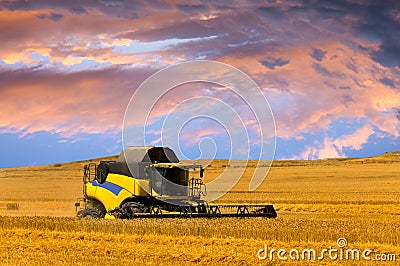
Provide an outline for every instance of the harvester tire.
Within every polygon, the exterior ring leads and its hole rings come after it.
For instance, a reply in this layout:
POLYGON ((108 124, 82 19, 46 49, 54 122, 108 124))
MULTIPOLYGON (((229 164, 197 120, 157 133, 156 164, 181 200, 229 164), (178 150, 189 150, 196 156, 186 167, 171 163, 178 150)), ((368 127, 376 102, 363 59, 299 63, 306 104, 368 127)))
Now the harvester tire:
POLYGON ((99 218, 103 218, 102 214, 101 213, 98 209, 94 208, 85 208, 87 209, 80 210, 77 214, 78 217, 81 218, 94 218, 98 219, 99 218))
POLYGON ((130 219, 136 217, 134 216, 139 213, 143 213, 147 210, 146 209, 144 205, 137 202, 134 202, 130 201, 123 204, 122 205, 120 209, 121 209, 121 213, 120 218, 130 219))

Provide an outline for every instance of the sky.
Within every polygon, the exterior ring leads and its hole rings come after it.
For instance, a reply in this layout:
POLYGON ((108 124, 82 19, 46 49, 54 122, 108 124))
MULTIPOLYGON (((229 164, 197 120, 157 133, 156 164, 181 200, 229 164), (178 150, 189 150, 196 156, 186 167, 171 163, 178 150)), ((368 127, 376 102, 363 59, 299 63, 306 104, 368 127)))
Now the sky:
MULTIPOLYGON (((338 157, 366 157, 400 149, 400 2, 367 0, 309 1, 122 1, 115 0, 99 1, 88 0, 75 1, 0 1, 0 167, 49 164, 94 158, 119 153, 122 149, 122 130, 125 111, 133 94, 144 81, 162 69, 191 60, 211 60, 234 66, 255 81, 268 101, 275 119, 276 131, 276 148, 275 159, 318 159, 338 157)), ((154 107, 147 125, 148 145, 162 145, 162 123, 175 111, 174 107, 186 99, 202 96, 214 97, 238 109, 247 129, 251 150, 250 159, 256 158, 259 145, 258 130, 247 106, 228 89, 214 84, 195 84, 179 86, 164 96, 154 107)), ((229 158, 229 134, 223 125, 207 118, 200 117, 183 125, 175 125, 180 128, 179 143, 186 158, 193 159, 200 157, 199 144, 216 148, 216 158, 229 158)), ((168 126, 175 127, 173 120, 168 126)), ((189 113, 193 106, 186 109, 189 113)))

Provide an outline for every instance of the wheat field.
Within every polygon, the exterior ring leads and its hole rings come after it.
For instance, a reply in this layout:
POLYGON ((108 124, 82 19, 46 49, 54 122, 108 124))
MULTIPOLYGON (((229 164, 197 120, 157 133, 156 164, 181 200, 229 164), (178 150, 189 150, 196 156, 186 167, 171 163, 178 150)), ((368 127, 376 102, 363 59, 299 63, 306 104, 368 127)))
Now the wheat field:
POLYGON ((92 264, 119 265, 155 264, 172 265, 278 265, 286 262, 276 258, 260 260, 256 253, 267 245, 269 249, 322 249, 337 246, 337 238, 345 238, 348 243, 347 248, 372 251, 372 257, 377 254, 394 254, 397 261, 333 260, 326 256, 321 260, 287 260, 289 264, 338 265, 397 265, 400 258, 400 208, 400 153, 388 153, 377 157, 358 159, 334 159, 311 161, 275 161, 266 179, 256 191, 251 192, 247 190, 256 162, 245 163, 241 161, 213 161, 205 170, 205 181, 214 180, 226 167, 233 171, 244 171, 242 178, 232 190, 216 202, 221 203, 266 203, 274 205, 278 213, 277 219, 255 218, 227 218, 104 220, 80 220, 75 217, 74 201, 82 195, 82 167, 88 161, 44 166, 0 169, 0 265, 63 265, 67 264, 86 265, 92 264), (7 205, 17 203, 19 210, 8 209, 7 205))

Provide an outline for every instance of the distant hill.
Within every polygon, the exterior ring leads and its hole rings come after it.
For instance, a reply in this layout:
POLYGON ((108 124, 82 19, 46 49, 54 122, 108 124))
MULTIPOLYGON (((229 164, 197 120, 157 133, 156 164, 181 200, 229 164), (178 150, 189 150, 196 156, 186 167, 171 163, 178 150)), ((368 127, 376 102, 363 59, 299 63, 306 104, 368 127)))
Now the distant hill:
POLYGON ((370 158, 399 158, 400 156, 400 151, 395 151, 391 152, 386 152, 378 156, 372 157, 370 158))
MULTIPOLYGON (((393 162, 400 162, 400 151, 395 151, 391 152, 386 152, 380 155, 376 156, 361 158, 335 158, 312 160, 274 160, 272 166, 273 167, 291 166, 300 165, 328 165, 342 163, 373 163, 382 162, 386 163, 393 162)), ((116 160, 119 155, 110 156, 74 162, 70 163, 84 163, 105 161, 112 160, 116 160)), ((190 164, 194 163, 197 164, 201 164, 204 166, 209 166, 210 160, 184 160, 181 162, 190 164)), ((211 162, 211 166, 217 166, 219 167, 228 165, 228 159, 218 159, 211 162)), ((233 160, 230 166, 233 167, 237 164, 240 164, 246 160, 233 160)), ((253 167, 258 164, 256 160, 249 160, 249 166, 253 167)), ((264 166, 269 163, 263 163, 264 166)))
POLYGON ((380 155, 371 157, 357 159, 359 160, 363 160, 367 162, 370 161, 377 161, 392 162, 396 162, 400 161, 400 152, 398 151, 395 151, 391 152, 386 152, 380 155))

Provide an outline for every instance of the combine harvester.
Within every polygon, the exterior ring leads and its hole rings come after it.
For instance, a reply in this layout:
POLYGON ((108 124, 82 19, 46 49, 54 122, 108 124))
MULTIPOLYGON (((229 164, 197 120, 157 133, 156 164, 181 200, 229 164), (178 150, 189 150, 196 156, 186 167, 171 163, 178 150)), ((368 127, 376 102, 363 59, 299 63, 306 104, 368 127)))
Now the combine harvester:
POLYGON ((204 170, 202 165, 190 164, 182 164, 172 150, 166 147, 129 147, 119 155, 116 161, 102 161, 98 164, 91 163, 84 166, 83 189, 84 198, 78 199, 75 205, 78 217, 109 218, 117 218, 124 219, 141 218, 214 217, 262 217, 275 218, 277 215, 273 205, 215 205, 202 200, 202 196, 206 195, 206 186, 203 182, 203 176, 204 170), (198 174, 197 178, 188 176, 190 172, 198 174))

